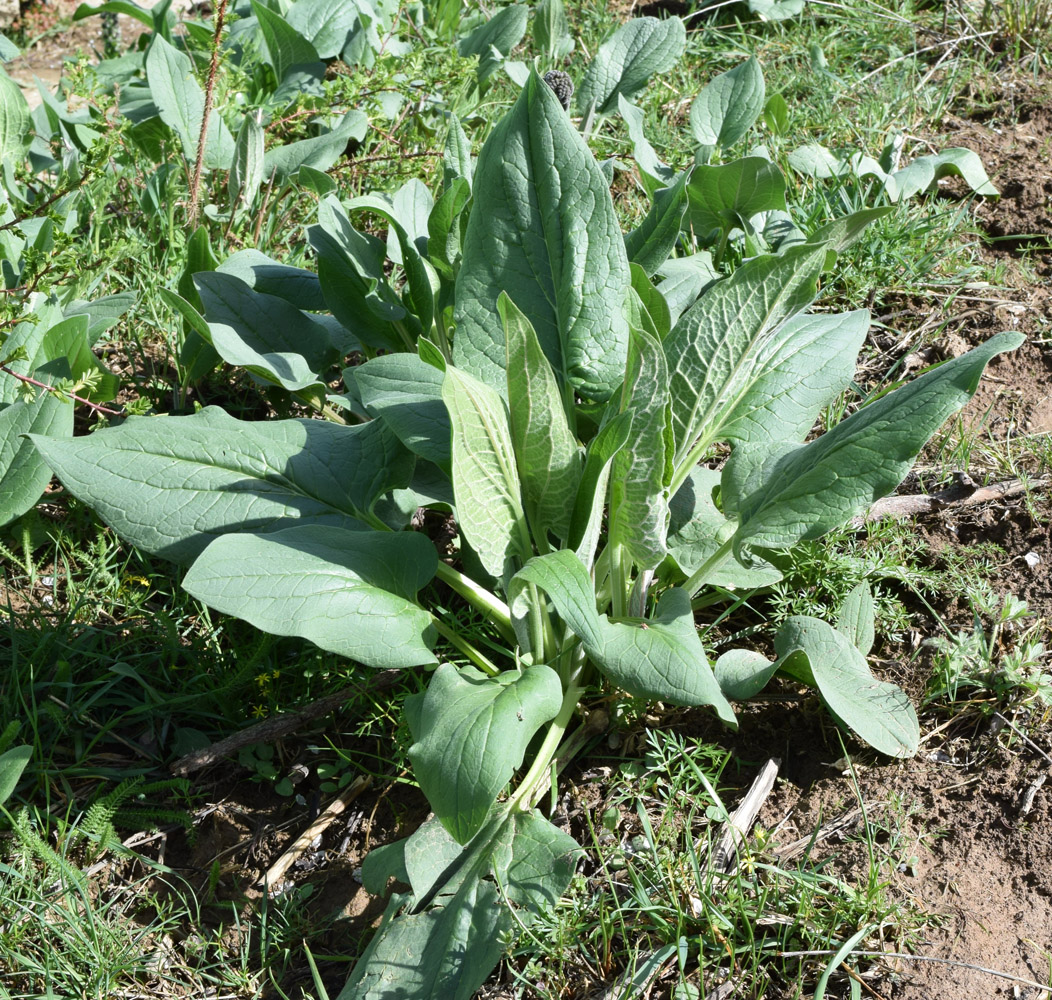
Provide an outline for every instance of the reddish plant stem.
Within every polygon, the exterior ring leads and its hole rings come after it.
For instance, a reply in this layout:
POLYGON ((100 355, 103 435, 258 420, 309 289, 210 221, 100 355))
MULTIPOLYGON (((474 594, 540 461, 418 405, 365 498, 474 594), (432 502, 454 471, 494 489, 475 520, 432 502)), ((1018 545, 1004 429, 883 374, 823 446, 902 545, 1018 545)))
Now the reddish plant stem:
POLYGON ((43 389, 54 394, 65 395, 97 412, 116 417, 123 416, 123 412, 110 409, 95 403, 70 391, 57 389, 53 386, 17 372, 5 365, 0 364, 0 371, 13 377, 20 381, 43 389))
POLYGON ((204 107, 195 164, 192 177, 189 207, 188 211, 191 227, 196 227, 199 208, 199 190, 209 122, 213 103, 215 83, 219 61, 219 51, 227 4, 228 0, 219 0, 215 8, 214 25, 214 34, 208 78, 206 83, 204 107))

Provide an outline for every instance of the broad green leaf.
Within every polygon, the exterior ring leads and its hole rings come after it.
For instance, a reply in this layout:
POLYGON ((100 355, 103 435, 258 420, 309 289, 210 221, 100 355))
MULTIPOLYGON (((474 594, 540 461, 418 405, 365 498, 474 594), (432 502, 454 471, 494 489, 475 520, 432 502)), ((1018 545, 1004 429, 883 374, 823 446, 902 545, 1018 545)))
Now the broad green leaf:
MULTIPOLYGON (((298 309, 313 312, 325 311, 326 304, 317 275, 310 270, 284 264, 252 248, 235 252, 214 269, 222 274, 237 277, 256 292, 282 299, 298 309)), ((321 317, 312 317, 316 322, 321 317)))
POLYGON ((72 21, 77 21, 90 16, 96 16, 102 13, 110 13, 123 14, 139 21, 149 29, 156 27, 150 10, 139 6, 129 0, 108 0, 100 4, 81 3, 73 13, 72 21))
POLYGON ((610 397, 623 378, 628 329, 622 313, 623 295, 631 281, 623 239, 605 179, 589 150, 550 89, 534 72, 513 108, 495 128, 482 150, 475 172, 473 206, 465 237, 463 260, 456 287, 454 364, 504 392, 505 344, 495 303, 503 290, 527 316, 564 392, 569 385, 586 400, 602 401, 610 397))
POLYGON ((352 428, 314 420, 239 421, 215 406, 190 416, 129 419, 124 425, 66 441, 35 434, 32 441, 69 491, 94 508, 119 535, 139 547, 177 562, 191 562, 214 537, 233 531, 273 531, 302 521, 355 530, 380 494, 409 484, 415 462, 381 420, 352 428))
POLYGON ((721 438, 752 443, 803 440, 811 429, 821 410, 849 385, 855 369, 855 360, 869 330, 870 316, 866 309, 845 313, 797 315, 776 328, 757 349, 753 378, 743 386, 723 417, 721 438))
POLYGON ((801 678, 807 680, 808 671, 829 709, 861 738, 879 751, 894 757, 910 757, 916 753, 919 741, 919 727, 916 713, 907 695, 893 684, 876 680, 872 675, 863 655, 848 638, 821 620, 804 616, 792 616, 784 622, 775 637, 775 648, 785 667, 791 654, 802 653, 806 658, 808 669, 801 678))
POLYGON ((260 188, 263 178, 264 142, 263 130, 257 121, 254 113, 250 112, 244 116, 236 138, 234 157, 227 179, 228 193, 231 212, 238 206, 247 207, 251 206, 260 188))
POLYGON ((26 99, 18 85, 6 72, 0 69, 0 162, 11 158, 12 162, 21 160, 27 148, 32 121, 30 112, 26 99))
POLYGON ((51 470, 38 453, 30 439, 22 435, 35 434, 57 438, 67 438, 73 434, 74 405, 71 401, 62 399, 42 389, 39 396, 31 404, 20 400, 0 408, 0 527, 20 517, 36 503, 52 478, 51 470))
POLYGON ((437 565, 437 551, 424 535, 413 532, 359 531, 318 524, 299 525, 266 534, 232 533, 210 542, 183 579, 183 587, 196 598, 226 614, 235 615, 270 633, 303 637, 322 648, 378 669, 411 667, 436 662, 430 648, 437 637, 429 614, 416 604, 416 592, 433 578, 437 565))
POLYGON ((849 592, 839 610, 837 625, 837 630, 842 634, 865 656, 871 651, 875 640, 875 620, 873 595, 868 583, 864 579, 849 592))
POLYGON ((460 528, 488 574, 499 579, 503 577, 509 560, 528 558, 530 549, 528 532, 521 504, 521 491, 508 419, 503 400, 493 389, 466 373, 450 367, 445 374, 442 390, 452 429, 452 478, 460 528))
POLYGON ((587 115, 593 108, 596 115, 611 115, 617 108, 619 94, 629 100, 644 88, 651 76, 669 71, 676 65, 686 46, 686 33, 683 21, 675 16, 662 20, 652 17, 637 17, 621 26, 602 44, 589 64, 577 93, 577 106, 581 115, 587 115))
POLYGON ((789 125, 789 110, 785 99, 779 94, 773 94, 767 100, 764 106, 763 115, 765 123, 774 135, 782 135, 787 132, 789 125))
POLYGON ((442 390, 445 374, 415 356, 403 352, 375 358, 351 370, 363 403, 372 417, 382 417, 409 450, 434 463, 449 472, 451 459, 450 447, 451 433, 450 419, 443 399, 442 390))
POLYGON ((408 885, 409 879, 405 861, 406 839, 382 845, 370 849, 363 862, 361 872, 361 881, 366 890, 375 895, 385 895, 389 878, 394 878, 399 882, 408 885))
POLYGON ((764 108, 765 90, 763 75, 758 60, 753 56, 744 62, 713 79, 701 92, 692 104, 690 112, 690 127, 696 143, 728 149, 745 136, 764 108))
POLYGON ((497 11, 482 24, 459 42, 457 48, 458 56, 467 57, 476 55, 480 57, 477 76, 481 89, 525 35, 528 18, 528 7, 524 4, 514 3, 497 11))
POLYGON ((663 344, 669 368, 677 470, 699 441, 710 442, 720 439, 725 420, 743 415, 733 407, 762 374, 761 353, 778 327, 809 304, 816 294, 818 278, 825 258, 824 248, 804 247, 787 251, 784 255, 760 257, 742 264, 730 277, 711 286, 699 300, 675 325, 663 344))
POLYGON ((471 144, 457 116, 451 112, 449 118, 449 125, 443 151, 443 186, 447 188, 458 178, 464 178, 471 186, 473 174, 473 162, 471 156, 471 144))
POLYGON ((324 172, 334 166, 352 140, 359 142, 363 140, 368 129, 368 119, 361 111, 353 110, 347 112, 336 126, 330 131, 321 135, 273 147, 264 155, 263 172, 264 180, 269 182, 272 178, 277 186, 283 186, 302 166, 309 166, 324 172))
POLYGON ((679 175, 671 186, 658 189, 654 193, 651 208, 638 227, 624 236, 627 255, 630 262, 637 263, 643 268, 648 277, 652 277, 666 262, 679 240, 683 219, 687 205, 686 186, 690 174, 684 173, 679 175))
MULTIPOLYGON (((738 522, 726 518, 713 501, 713 493, 720 481, 720 472, 702 467, 696 467, 670 501, 670 526, 666 544, 669 556, 684 577, 690 577, 733 536, 738 522)), ((769 561, 753 553, 753 559, 746 565, 731 557, 716 566, 702 583, 731 589, 770 586, 782 579, 783 573, 769 561)))
POLYGON ((840 176, 850 173, 850 167, 826 147, 816 144, 807 144, 789 152, 788 157, 789 165, 799 174, 820 179, 840 176))
POLYGON ((308 67, 320 63, 319 54, 310 41, 277 12, 257 0, 251 0, 251 7, 258 20, 260 31, 264 39, 270 63, 274 70, 277 82, 280 84, 294 67, 308 67))
POLYGON ((432 676, 426 694, 412 696, 421 700, 413 732, 416 742, 408 749, 416 777, 438 819, 459 844, 467 843, 483 826, 498 795, 522 763, 528 743, 541 726, 555 717, 562 701, 562 687, 557 673, 541 663, 520 673, 512 671, 491 678, 470 667, 459 669, 446 662, 432 676))
POLYGON ((591 570, 600 536, 606 504, 607 488, 614 458, 627 443, 631 432, 633 415, 629 412, 616 415, 602 427, 588 445, 584 466, 573 507, 568 538, 569 546, 587 568, 591 570))
POLYGON ((676 187, 672 183, 675 176, 674 171, 659 159, 643 130, 643 122, 644 114, 642 109, 628 101, 623 95, 618 95, 618 109, 627 127, 642 185, 649 195, 654 199, 658 189, 664 187, 676 187))
POLYGON ((749 12, 759 16, 761 20, 776 21, 788 19, 799 15, 804 9, 806 0, 747 0, 749 12))
POLYGON ((695 166, 688 187, 690 222, 699 239, 705 240, 715 231, 728 232, 735 227, 746 228, 750 219, 758 213, 775 209, 786 211, 784 176, 776 165, 763 157, 747 156, 721 166, 702 164, 695 166))
POLYGON ((735 726, 734 714, 714 679, 695 626, 689 597, 683 589, 671 588, 660 597, 655 618, 616 622, 598 614, 589 572, 573 552, 562 550, 531 559, 512 579, 509 590, 513 615, 521 618, 525 613, 524 600, 526 584, 534 584, 547 593, 560 617, 580 639, 588 655, 599 669, 619 686, 632 695, 684 705, 712 705, 723 721, 735 726))
MULTIPOLYGON (((504 951, 502 939, 511 929, 526 925, 543 906, 553 906, 569 884, 580 850, 573 840, 535 812, 503 814, 483 828, 451 865, 446 851, 435 848, 433 837, 425 839, 415 852, 420 863, 432 862, 428 880, 431 886, 424 900, 409 894, 393 899, 377 932, 336 1000, 393 1000, 394 996, 470 1000, 496 965, 504 951), (513 914, 508 901, 518 909, 513 914)), ((405 845, 407 868, 415 846, 411 837, 405 845)))
POLYGON ((883 206, 875 208, 864 209, 836 219, 814 231, 808 238, 808 242, 815 244, 824 243, 828 249, 840 253, 855 242, 868 225, 894 211, 893 206, 883 206))
MULTIPOLYGON (((174 47, 162 35, 154 35, 145 60, 146 79, 161 119, 178 137, 187 166, 192 166, 196 160, 204 111, 204 94, 194 77, 191 62, 188 56, 174 47)), ((229 169, 234 156, 234 140, 219 114, 214 109, 209 119, 203 165, 211 169, 229 169)))
POLYGON ((49 361, 39 366, 37 377, 41 377, 41 373, 53 375, 57 378, 68 377, 77 382, 90 376, 94 388, 80 390, 79 395, 97 403, 105 403, 116 397, 120 387, 120 380, 105 368, 92 352, 88 329, 89 325, 89 316, 82 313, 69 316, 47 330, 43 345, 49 361))
POLYGON ((632 413, 632 437, 614 458, 610 483, 609 535, 611 544, 622 546, 639 569, 654 569, 664 557, 668 522, 668 487, 672 474, 672 442, 669 421, 668 369, 661 344, 644 332, 632 330, 630 337, 629 353, 620 411, 632 413))
POLYGON ((744 545, 776 548, 818 537, 846 521, 867 505, 891 492, 907 474, 917 453, 941 425, 973 396, 988 361, 995 355, 1016 348, 1024 339, 1021 334, 1004 332, 967 353, 942 364, 899 389, 875 400, 811 443, 795 447, 739 445, 723 470, 722 491, 725 510, 738 516, 740 525, 734 541, 737 549, 744 545))
POLYGON ((113 327, 137 302, 137 295, 133 292, 119 292, 89 301, 75 300, 66 305, 63 311, 64 318, 69 318, 75 315, 84 315, 88 316, 87 341, 90 346, 95 345, 102 335, 113 327))
POLYGON ((631 263, 632 290, 627 307, 630 325, 634 329, 642 329, 660 341, 671 331, 671 316, 667 302, 664 297, 647 276, 640 264, 631 263))
POLYGON ((161 297, 184 318, 183 338, 178 351, 178 363, 182 371, 183 385, 194 383, 212 371, 221 360, 219 355, 211 343, 211 333, 202 315, 203 306, 193 278, 196 273, 215 270, 219 263, 212 252, 206 227, 200 225, 187 241, 184 266, 178 282, 178 297, 164 289, 160 289, 161 297))
POLYGON ((537 49, 551 62, 558 62, 566 58, 575 49, 575 43, 570 31, 562 0, 540 0, 535 9, 533 28, 533 38, 537 49))
POLYGON ((7 801, 13 793, 18 781, 27 765, 33 756, 33 747, 26 745, 11 747, 0 756, 0 805, 7 801))
POLYGON ((281 298, 257 292, 238 277, 220 272, 206 272, 195 276, 195 283, 202 300, 213 346, 228 363, 244 367, 262 379, 292 391, 301 390, 325 381, 326 371, 339 357, 325 326, 281 298))
POLYGON ((503 292, 497 302, 507 341, 507 393, 513 449, 521 482, 526 510, 535 533, 541 538, 549 528, 560 540, 567 537, 575 497, 581 473, 581 463, 576 442, 569 428, 559 387, 530 322, 503 292))
POLYGON ((342 52, 354 28, 359 22, 359 10, 357 0, 295 0, 285 18, 289 26, 309 42, 315 51, 317 59, 328 60, 335 58, 342 52))
POLYGON ((988 197, 997 197, 999 193, 996 187, 991 183, 979 157, 974 151, 964 148, 951 148, 938 153, 917 158, 905 167, 891 174, 887 183, 888 194, 893 201, 903 200, 928 190, 941 178, 947 176, 960 176, 976 194, 988 197))
POLYGON ((448 279, 453 279, 459 267, 462 250, 463 234, 467 217, 465 213, 471 203, 471 188, 469 180, 464 177, 454 177, 437 200, 428 218, 428 250, 430 262, 448 279))
POLYGON ((754 696, 762 690, 779 667, 780 661, 770 661, 759 652, 746 649, 732 649, 721 655, 714 664, 713 671, 721 690, 728 699, 737 700, 746 700, 754 696))
POLYGON ((670 259, 660 266, 657 273, 662 279, 659 288, 668 305, 672 324, 676 323, 685 311, 692 306, 709 287, 722 279, 722 275, 713 265, 711 254, 706 251, 701 251, 688 256, 670 259))

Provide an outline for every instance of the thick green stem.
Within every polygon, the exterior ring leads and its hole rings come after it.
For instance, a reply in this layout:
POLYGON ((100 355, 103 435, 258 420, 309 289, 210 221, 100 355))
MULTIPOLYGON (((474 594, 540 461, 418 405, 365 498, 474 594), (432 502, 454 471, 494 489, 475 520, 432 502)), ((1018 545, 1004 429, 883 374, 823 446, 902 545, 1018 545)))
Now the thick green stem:
POLYGON ((537 753, 533 763, 509 802, 509 810, 526 811, 532 807, 536 793, 542 789, 549 774, 549 769, 584 691, 585 690, 572 681, 567 688, 558 714, 551 724, 543 742, 537 753))
POLYGON ((733 537, 723 543, 690 577, 682 586, 692 598, 707 581, 712 572, 726 561, 731 556, 733 537))
POLYGON ((466 656, 485 673, 492 677, 498 676, 502 671, 478 649, 432 614, 432 623, 437 631, 456 648, 466 656))
POLYGON ((484 613, 501 633, 503 638, 513 646, 517 645, 516 635, 512 625, 510 609, 507 605, 488 590, 444 562, 439 561, 436 576, 468 601, 473 606, 484 613))

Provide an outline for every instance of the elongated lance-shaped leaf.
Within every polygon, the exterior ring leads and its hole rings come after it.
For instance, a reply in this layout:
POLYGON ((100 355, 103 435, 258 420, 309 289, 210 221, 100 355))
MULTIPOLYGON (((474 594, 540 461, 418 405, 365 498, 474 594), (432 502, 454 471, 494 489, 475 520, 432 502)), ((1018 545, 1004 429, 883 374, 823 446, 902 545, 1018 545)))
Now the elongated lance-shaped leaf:
POLYGON ((685 49, 686 31, 683 21, 675 16, 662 20, 652 17, 637 17, 620 26, 599 48, 589 65, 577 94, 577 107, 583 116, 592 110, 599 115, 611 114, 616 110, 619 94, 629 99, 643 89, 652 75, 666 72, 674 67, 685 49))
POLYGON ((558 384, 528 319, 503 292, 497 301, 507 340, 507 387, 512 439, 527 512, 534 531, 541 535, 550 528, 560 540, 567 538, 574 499, 580 478, 581 466, 578 446, 569 428, 558 384))
POLYGON ((907 695, 896 685, 874 679, 864 656, 848 638, 822 620, 804 616, 792 616, 784 622, 775 637, 775 647, 780 659, 778 668, 799 680, 815 685, 832 713, 864 740, 879 751, 894 757, 910 757, 916 753, 919 741, 919 726, 916 713, 907 695))
POLYGON ((365 527, 361 520, 381 494, 409 484, 415 461, 382 420, 351 428, 315 420, 239 421, 213 406, 189 417, 132 418, 122 426, 66 441, 34 435, 33 442, 63 483, 78 498, 91 505, 122 538, 143 549, 178 562, 190 562, 217 535, 239 531, 261 532, 285 528, 301 521, 351 529, 365 527))
POLYGON ((231 211, 240 203, 244 206, 250 206, 254 200, 263 180, 264 140, 262 127, 257 121, 254 113, 248 113, 244 117, 236 137, 234 157, 228 176, 227 182, 231 211))
POLYGON ((632 438, 614 457, 610 483, 609 542, 624 548, 639 569, 654 569, 665 556, 668 525, 668 487, 672 473, 672 445, 669 423, 668 371, 661 344, 646 332, 633 330, 630 336, 629 355, 620 411, 632 413, 632 438))
POLYGON ((698 144, 728 148, 745 136, 762 111, 765 103, 765 88, 761 67, 755 56, 713 79, 701 92, 692 104, 690 112, 690 129, 698 144))
POLYGON ((441 394, 445 374, 416 356, 404 353, 397 353, 374 358, 362 365, 345 370, 352 375, 369 415, 383 418, 408 449, 435 463, 448 473, 450 466, 450 420, 441 394))
POLYGON ((816 294, 818 278, 826 257, 823 248, 805 247, 788 251, 783 255, 761 257, 745 263, 729 278, 714 285, 677 322, 663 344, 669 367, 676 470, 699 441, 710 442, 720 440, 723 421, 734 413, 735 402, 744 395, 751 383, 764 374, 759 364, 761 350, 779 325, 807 306, 816 294))
POLYGON ((7 524, 23 514, 37 502, 52 477, 51 470, 28 438, 22 436, 33 433, 55 437, 68 438, 73 434, 73 402, 41 389, 40 395, 33 402, 17 401, 0 409, 0 526, 7 524))
POLYGON ((438 563, 434 547, 425 536, 411 532, 355 531, 316 525, 300 525, 267 534, 229 534, 212 542, 197 559, 182 582, 185 590, 213 608, 244 619, 270 633, 303 637, 323 648, 379 669, 411 667, 435 662, 431 647, 436 638, 430 615, 415 603, 416 592, 433 578, 438 563))
POLYGON ((520 619, 525 613, 527 584, 534 584, 547 593, 560 617, 580 639, 588 656, 608 678, 633 695, 685 705, 711 705, 725 722, 735 726, 735 715, 716 683, 695 626, 688 594, 677 587, 666 591, 659 600, 656 617, 619 622, 598 614, 590 575, 576 555, 565 549, 531 559, 510 582, 509 591, 513 616, 520 619))
POLYGON ((918 452, 940 425, 973 396, 988 360, 1000 353, 1016 348, 1024 339, 1021 334, 1004 332, 967 353, 936 367, 907 385, 872 402, 811 443, 799 446, 737 446, 723 471, 722 491, 725 510, 740 519, 735 538, 736 551, 746 544, 774 548, 817 537, 848 520, 862 508, 890 492, 905 478, 918 452))
POLYGON ((837 624, 837 630, 847 637, 864 657, 869 653, 875 641, 875 622, 874 601, 872 591, 867 581, 863 580, 850 591, 839 609, 837 624))
POLYGON ((539 728, 557 715, 563 697, 559 675, 541 663, 520 673, 512 671, 491 678, 470 667, 458 670, 453 664, 442 664, 431 678, 426 694, 411 696, 419 702, 412 725, 415 742, 409 749, 415 775, 437 817, 458 843, 467 843, 484 824, 498 796, 523 761, 527 745, 539 728))
POLYGON ((465 236, 463 259, 456 286, 454 363, 504 393, 505 342, 495 303, 502 290, 527 314, 562 389, 570 386, 587 400, 605 401, 623 379, 628 330, 623 314, 623 295, 631 280, 623 240, 607 183, 593 156, 550 89, 534 71, 511 111, 498 124, 481 151, 475 173, 472 209, 465 236))
POLYGON ((480 58, 476 77, 481 88, 496 71, 525 34, 528 20, 529 8, 524 4, 512 4, 491 15, 488 19, 459 42, 457 48, 458 56, 467 57, 477 54, 480 58))
POLYGON ((669 187, 661 187, 654 192, 652 206, 638 227, 625 235, 626 251, 631 262, 638 263, 644 270, 648 277, 652 277, 666 261, 679 240, 683 217, 687 206, 686 185, 690 174, 684 171, 669 187))
POLYGON ((510 929, 528 924, 543 906, 554 905, 569 883, 580 851, 576 842, 537 813, 505 812, 486 825, 457 855, 447 833, 433 820, 404 843, 404 866, 412 880, 413 893, 394 897, 375 936, 354 968, 337 1000, 424 1000, 428 998, 471 1000, 504 952, 503 937, 510 929))
POLYGON ((509 423, 503 400, 493 389, 466 373, 450 367, 446 374, 441 393, 449 414, 452 431, 452 477, 459 524, 465 537, 489 574, 499 579, 503 577, 509 560, 529 558, 529 535, 521 502, 521 487, 516 465, 509 423))
POLYGON ((755 371, 759 373, 744 389, 722 417, 721 438, 752 443, 804 440, 820 411, 848 386, 855 369, 855 361, 869 328, 870 314, 866 309, 847 313, 798 315, 778 327, 757 351, 755 371))
MULTIPOLYGON (((170 44, 163 36, 154 34, 145 61, 146 78, 161 119, 175 134, 179 141, 187 164, 192 165, 196 159, 204 110, 204 93, 194 77, 190 58, 170 44)), ((210 116, 206 138, 204 164, 207 168, 229 169, 234 155, 234 141, 221 116, 215 113, 210 116)))
POLYGON ((633 417, 631 412, 616 415, 606 423, 589 443, 584 466, 574 503, 570 526, 569 545, 587 569, 591 570, 601 531, 610 473, 614 458, 629 440, 633 417))

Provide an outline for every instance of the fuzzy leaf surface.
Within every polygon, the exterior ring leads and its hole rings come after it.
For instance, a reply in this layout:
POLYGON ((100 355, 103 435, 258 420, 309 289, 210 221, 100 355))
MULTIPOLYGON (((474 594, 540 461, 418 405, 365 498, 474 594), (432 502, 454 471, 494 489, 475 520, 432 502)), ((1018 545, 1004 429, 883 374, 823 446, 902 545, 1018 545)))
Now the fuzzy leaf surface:
POLYGON ((915 755, 919 741, 919 726, 916 713, 907 695, 894 684, 877 680, 872 675, 863 655, 848 638, 822 620, 804 616, 793 616, 786 620, 775 636, 775 648, 784 665, 791 653, 804 653, 814 683, 831 711, 861 738, 879 751, 894 757, 909 757, 915 755))
POLYGON ((34 435, 34 444, 68 489, 95 509, 120 536, 143 549, 180 563, 194 559, 214 537, 233 531, 261 532, 286 528, 302 520, 333 527, 362 528, 361 518, 381 494, 409 484, 415 461, 381 420, 352 428, 314 420, 239 421, 217 407, 209 407, 189 417, 130 418, 123 426, 68 440, 34 435))
POLYGON ((1024 342, 1021 334, 1006 332, 990 338, 986 343, 931 370, 905 386, 870 403, 809 444, 793 447, 777 445, 738 446, 723 470, 722 489, 725 510, 740 519, 734 546, 753 545, 775 549, 820 536, 847 520, 865 506, 892 491, 907 474, 918 452, 937 429, 973 396, 989 359, 1024 342))
POLYGON ((557 673, 541 663, 518 673, 511 670, 493 679, 470 667, 459 669, 446 662, 432 676, 426 694, 411 696, 421 701, 413 731, 417 741, 408 749, 416 777, 438 819, 458 843, 467 843, 481 828, 499 794, 522 763, 528 743, 540 727, 557 715, 563 694, 557 673))
POLYGON ((475 170, 473 204, 464 241, 463 259, 456 286, 454 363, 503 393, 505 389, 505 345, 496 303, 502 290, 529 318, 561 387, 569 385, 587 400, 607 400, 623 379, 628 330, 622 312, 623 294, 631 282, 623 238, 606 181, 592 154, 548 86, 533 72, 511 111, 497 125, 482 150, 475 170))
POLYGON ((327 650, 379 669, 412 667, 435 662, 431 647, 436 638, 430 615, 416 604, 416 592, 433 578, 437 565, 437 553, 427 537, 413 532, 356 531, 314 524, 297 526, 262 535, 247 533, 229 534, 212 542, 199 556, 182 582, 185 590, 215 609, 241 618, 272 634, 300 636, 327 650))
POLYGON ((754 55, 744 62, 713 79, 701 92, 690 107, 690 126, 693 137, 700 144, 728 148, 744 137, 764 109, 765 88, 762 70, 754 55))
POLYGON ((683 53, 686 43, 686 31, 682 19, 673 16, 662 20, 652 17, 636 17, 619 28, 599 48, 589 65, 577 93, 577 108, 585 116, 593 106, 597 115, 607 115, 616 112, 619 94, 629 100, 644 88, 651 76, 666 72, 674 67, 683 53))
POLYGON ((498 579, 503 576, 507 561, 515 557, 526 558, 528 534, 521 502, 521 490, 508 418, 502 398, 485 383, 451 367, 446 372, 442 390, 452 429, 452 478, 461 530, 488 573, 498 579))
POLYGON ((708 441, 720 440, 726 420, 734 415, 741 420, 751 407, 746 401, 743 410, 736 410, 736 403, 745 397, 750 387, 764 376, 760 355, 779 326, 813 301, 825 255, 823 248, 795 248, 779 256, 765 256, 744 263, 728 278, 711 286, 691 309, 682 315, 663 343, 669 366, 676 467, 680 464, 700 437, 708 441))

